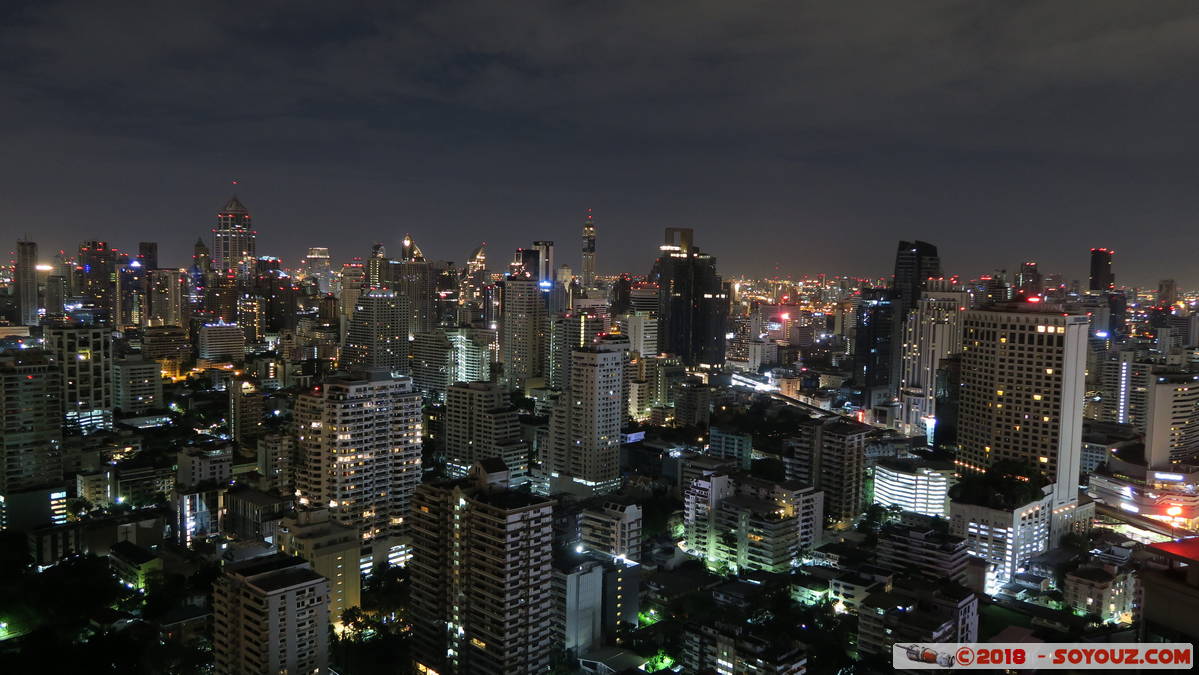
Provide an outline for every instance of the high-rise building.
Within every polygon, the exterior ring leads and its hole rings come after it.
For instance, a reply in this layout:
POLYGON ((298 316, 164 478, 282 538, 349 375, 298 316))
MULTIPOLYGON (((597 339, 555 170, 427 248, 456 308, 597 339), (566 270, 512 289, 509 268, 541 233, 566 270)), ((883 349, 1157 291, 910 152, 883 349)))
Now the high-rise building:
POLYGON ((177 377, 181 375, 184 369, 184 364, 191 358, 191 347, 187 330, 178 326, 147 327, 143 332, 142 356, 157 362, 164 376, 171 377, 177 377))
POLYGON ((592 345, 575 348, 571 353, 571 374, 569 386, 557 400, 551 413, 548 449, 542 456, 543 469, 549 481, 551 492, 568 492, 588 494, 608 492, 620 488, 620 471, 619 452, 621 431, 626 413, 623 396, 627 341, 618 342, 604 338, 592 345))
POLYGON ((276 533, 278 548, 281 553, 300 557, 309 562, 315 571, 329 581, 329 619, 336 625, 340 625, 342 615, 347 608, 361 606, 361 576, 359 572, 359 559, 360 539, 356 529, 343 526, 332 520, 326 508, 300 510, 281 519, 276 533))
POLYGON ((113 374, 114 406, 126 414, 140 413, 149 409, 162 406, 162 381, 161 368, 157 362, 135 355, 116 360, 113 365, 113 374))
POLYGON ((11 350, 0 354, 0 438, 0 497, 7 497, 13 493, 60 483, 63 478, 62 435, 62 387, 59 369, 46 352, 39 350, 11 350))
POLYGON ((803 421, 797 428, 794 435, 784 440, 784 464, 787 478, 814 487, 824 493, 824 515, 832 521, 851 521, 861 513, 865 505, 864 485, 866 444, 873 427, 836 416, 827 416, 803 421))
POLYGON ((372 368, 383 368, 396 372, 407 372, 409 345, 405 308, 406 303, 396 291, 390 290, 370 289, 358 297, 343 348, 341 362, 346 367, 365 369, 372 368))
POLYGON ((530 276, 510 276, 503 281, 501 292, 501 320, 500 347, 505 381, 509 387, 514 389, 523 388, 532 380, 543 376, 545 347, 545 305, 538 282, 530 276))
POLYGON ((44 335, 46 349, 54 358, 60 372, 61 397, 67 425, 85 433, 112 428, 113 390, 112 380, 113 344, 110 329, 93 327, 56 325, 46 327, 44 335))
POLYGON ((234 362, 241 362, 245 357, 245 351, 246 337, 242 327, 235 323, 226 323, 222 321, 201 325, 197 330, 198 358, 205 360, 228 360, 234 362))
POLYGON ((455 328, 438 328, 429 333, 417 334, 411 344, 412 358, 411 363, 413 380, 418 390, 426 397, 439 401, 444 400, 447 388, 456 382, 476 382, 489 381, 491 377, 491 366, 496 360, 497 342, 496 331, 491 329, 459 327, 455 328))
POLYGON ((941 264, 936 246, 922 241, 900 241, 897 248, 894 271, 893 284, 901 309, 897 316, 901 322, 906 313, 922 295, 925 284, 930 278, 942 277, 941 264))
POLYGON ((157 242, 139 242, 137 259, 141 267, 147 271, 158 269, 158 246, 157 242))
POLYGON ((85 241, 80 245, 79 260, 80 294, 86 302, 92 306, 104 320, 113 320, 116 307, 116 295, 115 270, 117 252, 109 247, 105 241, 85 241))
POLYGON ((36 242, 22 240, 17 242, 17 255, 15 275, 19 325, 30 326, 36 326, 39 322, 38 288, 37 271, 37 246, 36 242))
POLYGON ((445 427, 446 455, 452 473, 463 475, 478 461, 495 457, 502 459, 507 467, 511 477, 524 477, 528 475, 529 445, 522 439, 519 410, 512 405, 507 390, 491 382, 458 382, 447 389, 446 396, 445 427))
POLYGON ((1020 272, 1017 277, 1017 288, 1026 296, 1041 295, 1044 289, 1041 275, 1038 269, 1038 264, 1034 261, 1024 261, 1021 266, 1020 272))
POLYGON ((413 652, 417 673, 467 673, 485 675, 533 674, 548 671, 553 650, 553 624, 554 608, 552 582, 553 501, 506 489, 479 476, 446 483, 426 483, 417 488, 413 501, 413 558, 410 564, 412 584, 410 617, 413 625, 413 652))
POLYGON ((213 648, 216 675, 276 675, 283 673, 322 675, 328 672, 330 582, 301 558, 276 554, 225 566, 213 586, 213 648))
POLYGON ((925 433, 930 435, 936 418, 935 378, 942 359, 951 354, 961 351, 961 318, 969 303, 969 293, 956 289, 945 282, 934 281, 929 283, 921 298, 914 303, 906 318, 900 355, 901 361, 899 389, 903 428, 912 434, 925 433))
POLYGON ((569 385, 571 369, 571 353, 575 348, 584 347, 595 342, 598 337, 609 330, 609 317, 604 313, 593 310, 580 310, 560 314, 550 318, 548 325, 549 343, 545 370, 546 386, 556 390, 566 390, 569 385))
POLYGON ((1036 468, 1055 485, 1052 503, 1055 516, 1055 533, 1060 524, 1070 520, 1077 501, 1079 480, 1088 316, 1067 311, 1063 306, 1041 301, 1027 301, 1002 304, 965 312, 964 323, 957 463, 966 470, 981 471, 998 461, 1012 461, 1036 468))
POLYGON ((253 262, 256 257, 256 232, 252 228, 252 219, 250 213, 237 197, 233 195, 217 215, 217 225, 213 228, 214 242, 212 265, 215 271, 222 273, 234 273, 240 276, 249 276, 253 269, 253 262))
POLYGON ((1089 290, 1094 291, 1106 291, 1115 289, 1115 279, 1112 267, 1112 262, 1114 250, 1106 248, 1091 248, 1089 290))
POLYGON ((435 299, 439 269, 426 259, 423 253, 409 234, 403 240, 402 256, 397 269, 393 272, 391 286, 404 301, 407 321, 405 339, 410 338, 414 335, 430 331, 438 325, 438 317, 435 307, 435 299))
POLYGON ((862 391, 862 406, 868 408, 890 401, 893 397, 897 381, 893 376, 892 365, 895 359, 895 342, 901 335, 896 329, 897 323, 902 326, 901 305, 891 289, 879 288, 862 288, 857 308, 853 350, 853 364, 854 380, 862 391))
POLYGON ((953 464, 913 459, 882 458, 877 461, 874 471, 874 503, 889 507, 897 507, 905 511, 934 517, 947 518, 949 514, 950 490, 954 483, 955 470, 953 464))
POLYGON ((724 361, 729 300, 722 279, 717 273, 715 258, 693 246, 693 230, 686 228, 667 228, 665 240, 650 276, 658 286, 659 351, 676 355, 688 366, 720 366, 724 361))
POLYGON ((1172 279, 1164 279, 1159 282, 1157 297, 1158 306, 1168 308, 1172 308, 1179 300, 1178 288, 1176 280, 1172 279))
POLYGON ((392 375, 388 370, 374 370, 330 378, 322 385, 301 395, 296 402, 295 419, 300 467, 297 473, 297 493, 302 506, 328 506, 332 519, 341 524, 358 529, 364 546, 402 534, 412 492, 421 479, 422 401, 408 377, 392 375))
POLYGON ((588 209, 587 214, 582 230, 582 284, 584 288, 590 288, 594 285, 596 272, 596 228, 592 218, 591 209, 588 209))
POLYGON ((147 310, 144 314, 143 326, 182 326, 186 324, 187 308, 187 275, 183 270, 171 269, 155 269, 150 271, 148 277, 147 310))
POLYGON ((263 422, 265 407, 265 397, 256 384, 248 379, 238 379, 230 382, 228 387, 229 405, 228 425, 231 439, 244 447, 252 445, 255 440, 264 433, 263 422))
POLYGON ((1148 467, 1156 469, 1169 469, 1172 463, 1181 462, 1193 465, 1199 456, 1199 376, 1191 373, 1155 373, 1150 376, 1146 394, 1146 412, 1143 425, 1145 450, 1144 454, 1148 467))
POLYGON ((537 269, 529 271, 534 274, 538 282, 550 282, 551 284, 555 281, 556 269, 554 262, 554 241, 534 241, 532 247, 537 253, 537 269))

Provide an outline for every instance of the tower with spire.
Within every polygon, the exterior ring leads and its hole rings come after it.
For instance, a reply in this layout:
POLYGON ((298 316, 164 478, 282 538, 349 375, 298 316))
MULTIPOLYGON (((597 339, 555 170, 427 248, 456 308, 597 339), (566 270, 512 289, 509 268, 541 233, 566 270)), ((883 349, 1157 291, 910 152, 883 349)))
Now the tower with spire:
POLYGON ((256 232, 252 227, 252 219, 249 211, 234 194, 217 215, 217 225, 213 228, 214 242, 212 263, 214 270, 221 273, 236 272, 247 273, 252 267, 251 261, 256 257, 256 232))
POLYGON ((595 277, 595 255, 596 231, 592 216, 591 210, 589 207, 582 230, 582 283, 585 288, 589 288, 593 285, 595 277))

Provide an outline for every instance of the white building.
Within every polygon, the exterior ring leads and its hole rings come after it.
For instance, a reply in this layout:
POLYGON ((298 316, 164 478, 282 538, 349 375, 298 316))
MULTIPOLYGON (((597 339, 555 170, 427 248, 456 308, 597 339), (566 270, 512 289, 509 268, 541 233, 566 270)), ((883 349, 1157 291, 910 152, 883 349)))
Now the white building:
POLYGON ((549 448, 543 455, 543 464, 552 492, 571 492, 581 494, 597 494, 618 489, 620 481, 619 451, 622 425, 626 413, 623 395, 627 340, 609 340, 605 338, 591 346, 573 349, 571 356, 571 375, 569 388, 559 397, 551 414, 549 448))
MULTIPOLYGON (((327 379, 324 384, 299 396, 295 411, 298 457, 297 492, 301 506, 327 506, 333 521, 358 530, 365 548, 378 541, 395 552, 394 537, 402 535, 411 497, 421 477, 422 412, 420 395, 413 388, 411 379, 381 369, 327 379)), ((371 549, 375 560, 381 560, 381 551, 371 549)))
POLYGON ((964 470, 981 471, 996 461, 1009 460, 1039 468, 1056 487, 1052 496, 1055 535, 1064 531, 1073 520, 1079 487, 1088 316, 1069 312, 1061 305, 1030 301, 999 304, 990 308, 967 311, 963 321, 962 383, 958 427, 958 462, 964 470))
POLYGON ((529 467, 529 446, 522 438, 518 409, 511 404, 507 390, 497 384, 488 382, 459 382, 447 388, 445 412, 445 444, 448 469, 458 475, 464 475, 479 460, 496 457, 504 460, 511 477, 522 483, 527 479, 529 467))
POLYGON ((203 325, 198 330, 198 358, 205 360, 230 360, 236 362, 243 360, 245 356, 245 334, 241 326, 234 324, 219 322, 203 325))
POLYGON ((897 506, 905 511, 944 518, 949 518, 949 491, 955 481, 955 469, 951 464, 914 459, 902 459, 884 458, 877 461, 874 471, 874 502, 888 507, 897 506))
POLYGON ((501 291, 501 324, 499 341, 505 380, 510 389, 524 388, 532 379, 543 377, 546 346, 544 323, 545 315, 545 305, 540 287, 535 279, 522 277, 510 277, 504 280, 501 291))
POLYGON ((117 360, 113 366, 113 373, 115 398, 114 405, 124 413, 139 413, 151 408, 162 407, 162 384, 161 367, 156 361, 148 360, 138 357, 131 357, 117 360))
POLYGON ((329 582, 301 559, 283 555, 274 555, 225 566, 223 573, 214 583, 213 598, 215 672, 219 675, 275 675, 286 673, 321 675, 327 672, 329 640, 329 582))
POLYGON ((44 333, 45 350, 55 358, 59 368, 63 407, 67 425, 78 428, 85 433, 112 428, 113 390, 112 374, 113 358, 111 329, 82 326, 46 326, 44 333))
POLYGON ((970 294, 955 289, 949 282, 930 280, 920 299, 916 301, 903 324, 899 389, 902 408, 901 428, 910 434, 929 433, 936 416, 935 378, 942 358, 961 351, 962 343, 962 315, 971 303, 970 294))
POLYGON ((1044 489, 1045 496, 1010 508, 997 508, 955 500, 951 502, 950 525, 951 534, 965 539, 971 554, 989 562, 984 591, 993 595, 1034 556, 1048 549, 1052 515, 1053 491, 1051 485, 1044 489))

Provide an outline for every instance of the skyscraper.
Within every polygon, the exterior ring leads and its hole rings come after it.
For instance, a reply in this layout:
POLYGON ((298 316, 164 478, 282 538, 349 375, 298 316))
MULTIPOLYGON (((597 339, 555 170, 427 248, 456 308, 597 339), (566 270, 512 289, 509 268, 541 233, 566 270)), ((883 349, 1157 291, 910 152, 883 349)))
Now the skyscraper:
POLYGON ((434 298, 435 298, 438 270, 426 258, 409 233, 403 240, 402 256, 397 269, 393 271, 391 285, 403 300, 406 317, 404 338, 409 339, 414 335, 431 331, 438 324, 434 298))
POLYGON ((1094 291, 1106 291, 1115 289, 1115 280, 1112 265, 1114 250, 1103 248, 1091 248, 1089 290, 1094 291))
POLYGON ((899 241, 895 262, 893 287, 900 302, 901 311, 896 316, 902 321, 907 312, 920 297, 925 284, 928 279, 942 276, 941 265, 936 246, 922 241, 899 241))
POLYGON ((1008 460, 1035 467, 1055 485, 1053 500, 1055 519, 1069 518, 1076 502, 1079 481, 1088 316, 1069 312, 1057 304, 1027 301, 1001 304, 965 312, 964 321, 960 406, 958 420, 958 464, 967 470, 980 471, 997 461, 1008 460))
POLYGON ((491 379, 491 366, 496 360, 497 340, 496 331, 490 329, 461 327, 457 328, 438 328, 431 332, 416 335, 411 343, 412 357, 412 377, 417 388, 425 397, 437 400, 443 400, 448 387, 457 382, 487 381, 491 379))
POLYGON ((554 262, 554 241, 533 241, 533 249, 538 252, 537 269, 535 273, 538 282, 555 282, 556 269, 554 262))
POLYGON ((186 309, 187 277, 184 271, 176 269, 154 269, 149 272, 148 283, 147 310, 144 315, 143 326, 185 326, 186 309))
POLYGON ((29 326, 37 326, 39 321, 38 305, 37 254, 37 242, 21 240, 17 242, 16 281, 16 290, 18 310, 18 318, 20 325, 29 326))
POLYGON ((59 370, 62 400, 67 425, 85 433, 112 428, 113 390, 112 383, 113 343, 110 329, 84 326, 56 326, 45 327, 44 337, 46 349, 54 358, 59 370))
POLYGON ((256 232, 252 228, 251 214, 235 195, 225 205, 217 215, 217 225, 213 228, 214 242, 212 265, 217 272, 233 272, 242 275, 249 275, 253 267, 252 262, 256 256, 256 232))
POLYGON ((350 323, 342 353, 341 363, 347 367, 364 369, 371 368, 382 368, 398 372, 406 372, 408 368, 409 345, 406 324, 405 303, 395 291, 389 290, 371 289, 359 296, 350 323))
POLYGON ((60 371, 46 353, 40 350, 11 350, 0 354, 0 423, 0 498, 17 492, 59 483, 63 477, 62 436, 62 393, 60 371))
POLYGON ((880 288, 862 288, 857 306, 853 358, 854 380, 862 391, 862 405, 868 408, 891 399, 898 381, 893 370, 893 363, 896 359, 895 342, 903 337, 896 325, 902 325, 899 313, 901 306, 898 298, 892 289, 880 288))
POLYGON ((452 473, 462 475, 479 460, 498 457, 504 461, 511 476, 528 476, 529 448, 521 437, 520 411, 511 404, 508 392, 497 384, 486 382, 458 382, 448 388, 446 395, 445 425, 446 455, 452 473))
POLYGON ((538 282, 530 276, 510 276, 502 282, 500 321, 501 325, 500 342, 501 358, 505 381, 511 389, 524 388, 529 381, 543 376, 545 345, 545 306, 538 282))
POLYGON ((298 557, 276 554, 225 565, 221 575, 213 584, 213 648, 216 675, 276 675, 280 673, 301 673, 320 675, 327 673, 329 638, 329 580, 314 571, 309 563, 298 557))
MULTIPOLYGON (((302 506, 328 506, 332 519, 340 524, 358 529, 364 546, 387 541, 403 532, 412 492, 421 479, 422 401, 408 377, 391 375, 387 370, 372 370, 334 377, 298 398, 295 413, 297 440, 300 468, 297 474, 297 492, 302 506)), ((381 551, 372 551, 375 560, 381 560, 381 551)))
POLYGON ((154 270, 158 268, 158 246, 157 242, 139 242, 139 247, 137 259, 141 267, 145 270, 154 270))
POLYGON ((573 349, 591 344, 603 333, 609 330, 609 317, 604 313, 593 310, 581 310, 557 315, 549 320, 549 342, 545 371, 547 387, 561 391, 567 389, 569 385, 573 349))
POLYGON ((663 244, 649 279, 658 285, 659 351, 676 355, 688 366, 706 365, 715 367, 724 363, 728 310, 728 297, 716 268, 716 260, 693 245, 693 230, 686 228, 667 228, 663 244))
POLYGON ((557 400, 550 417, 549 447, 542 457, 543 467, 552 493, 565 492, 592 494, 614 491, 620 484, 620 433, 626 412, 623 392, 625 384, 624 372, 628 342, 622 336, 618 339, 602 338, 594 344, 575 348, 571 352, 571 375, 567 389, 557 400))
POLYGON ((421 484, 414 495, 413 504, 410 617, 413 625, 413 653, 417 673, 491 675, 534 674, 548 671, 554 646, 552 575, 553 501, 486 482, 488 474, 482 474, 452 482, 421 484))
POLYGON ((116 295, 115 272, 116 252, 110 248, 106 241, 84 241, 80 247, 79 261, 81 286, 79 290, 85 301, 92 305, 97 311, 97 315, 108 321, 115 320, 113 313, 116 307, 116 295))
POLYGON ((947 356, 961 351, 961 316, 970 304, 969 293, 944 281, 932 281, 910 311, 905 322, 900 354, 901 361, 899 391, 903 422, 910 433, 928 433, 935 422, 936 408, 935 379, 941 360, 947 356))
POLYGON ((587 214, 582 230, 582 284, 584 288, 590 288, 594 284, 596 269, 596 228, 592 218, 591 209, 588 209, 587 214))

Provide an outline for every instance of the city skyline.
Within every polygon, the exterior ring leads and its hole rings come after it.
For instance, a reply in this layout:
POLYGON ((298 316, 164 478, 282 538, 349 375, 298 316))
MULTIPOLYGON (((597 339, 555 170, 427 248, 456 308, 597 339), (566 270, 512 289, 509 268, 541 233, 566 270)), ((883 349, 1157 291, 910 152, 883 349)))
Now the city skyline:
POLYGON ((100 236, 129 241, 159 231, 165 260, 178 259, 227 196, 221 186, 238 178, 267 245, 290 261, 303 251, 271 244, 284 230, 311 245, 334 245, 321 232, 334 223, 355 252, 411 230, 435 257, 456 259, 479 240, 503 249, 541 238, 575 242, 585 209, 595 209, 601 272, 643 269, 640 239, 663 227, 694 227, 730 273, 758 275, 819 268, 866 275, 889 267, 878 247, 845 247, 846 241, 913 238, 937 243, 953 270, 1011 269, 1026 257, 1080 280, 1086 270, 1071 246, 1106 246, 1121 252, 1121 278, 1150 286, 1164 267, 1189 286, 1184 255, 1199 243, 1190 215, 1199 211, 1187 155, 1196 145, 1193 59, 1199 43, 1189 7, 1178 2, 1135 8, 1115 2, 1023 7, 1001 15, 989 7, 854 8, 807 4, 685 9, 546 7, 538 12, 455 3, 384 10, 278 7, 120 9, 68 2, 6 5, 0 52, 10 71, 1 121, 11 159, 0 171, 7 195, 0 216, 14 234, 36 231, 48 251, 100 236), (1148 228, 1158 233, 1153 252, 1140 235, 1148 228), (125 35, 116 49, 98 36, 125 35))

